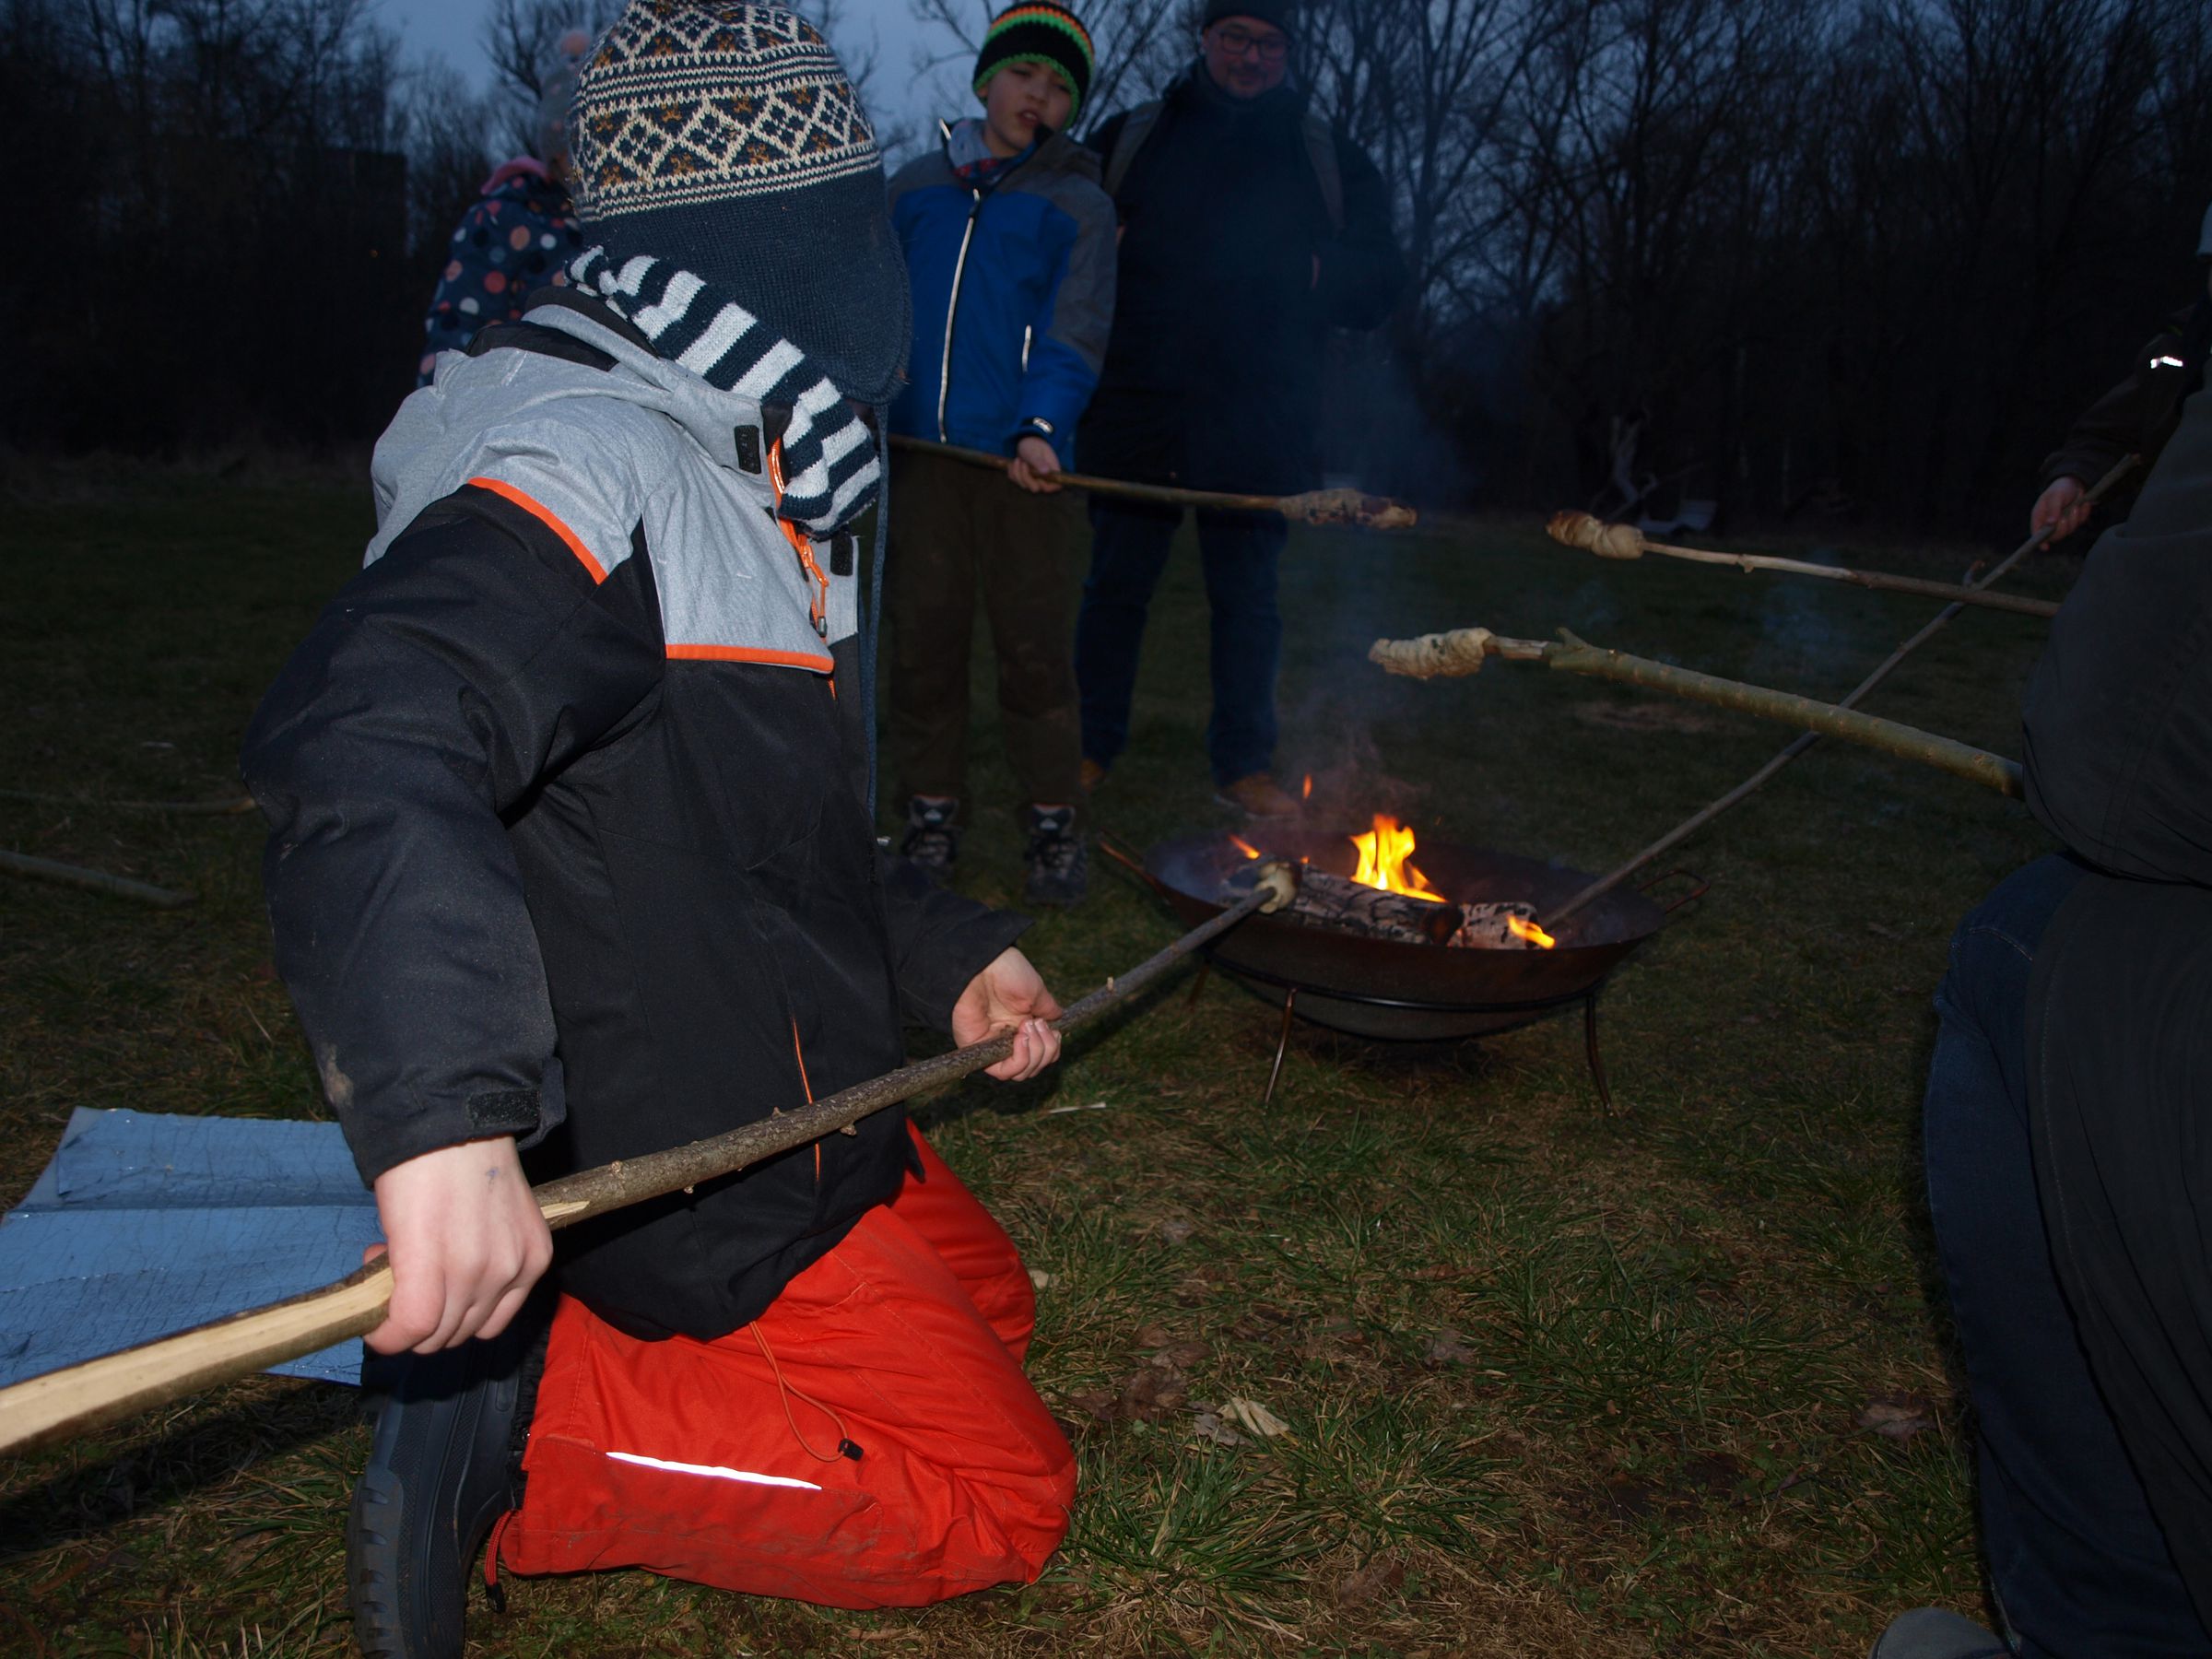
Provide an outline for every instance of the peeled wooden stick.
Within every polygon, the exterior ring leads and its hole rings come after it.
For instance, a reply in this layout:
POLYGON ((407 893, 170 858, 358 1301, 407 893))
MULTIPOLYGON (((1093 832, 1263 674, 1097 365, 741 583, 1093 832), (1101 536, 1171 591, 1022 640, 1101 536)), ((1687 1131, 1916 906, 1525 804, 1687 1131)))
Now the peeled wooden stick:
MULTIPOLYGON (((96 1429, 374 1329, 386 1317, 391 1288, 390 1270, 382 1257, 338 1281, 310 1292, 0 1389, 0 1451, 14 1451, 96 1429)), ((735 1171, 849 1126, 865 1116, 995 1063, 1012 1052, 1013 1035, 1007 1033, 907 1066, 807 1105, 712 1137, 635 1159, 619 1160, 535 1187, 541 1215, 556 1230, 735 1171)), ((1249 915, 1281 909, 1296 896, 1297 870, 1271 860, 1258 870, 1256 889, 1125 974, 1084 996, 1052 1023, 1064 1033, 1141 992, 1179 961, 1249 915)))
MULTIPOLYGON (((1065 472, 1041 474, 1047 480, 1093 494, 1170 505, 1276 513, 1291 520, 1320 525, 1344 525, 1389 530, 1410 528, 1418 522, 1418 511, 1406 503, 1348 488, 1323 489, 1285 496, 1253 495, 1199 490, 1133 482, 1065 472)), ((1011 465, 1006 456, 955 445, 936 443, 902 434, 891 435, 892 446, 917 452, 937 453, 972 465, 1005 470, 1011 465)))
POLYGON ((1932 580, 1816 563, 1772 556, 1698 549, 1650 541, 1632 524, 1603 523, 1585 512, 1570 511, 1554 513, 1546 528, 1555 541, 1616 560, 1636 559, 1646 552, 1694 562, 1796 574, 1849 583, 1869 589, 1916 594, 1979 606, 2047 618, 2056 615, 2058 606, 2050 602, 1932 580))
MULTIPOLYGON (((1802 732, 1754 773, 1549 912, 1546 919, 1556 923, 1588 905, 1761 788, 1771 779, 1821 741, 1820 733, 1802 732)), ((1835 706, 1844 709, 1855 708, 1903 661, 1962 614, 1966 606, 1955 602, 1945 606, 1872 670, 1835 706)), ((2033 533, 1992 569, 1977 576, 1978 565, 1968 570, 1963 584, 1978 591, 1989 588, 2007 575, 2021 560, 2053 539, 2051 528, 2033 533)), ((2093 506, 2141 463, 2139 455, 2124 454, 2088 491, 2084 501, 2093 506)))
POLYGON ((108 873, 25 854, 0 851, 0 868, 19 876, 103 892, 164 909, 179 908, 193 903, 193 895, 161 888, 108 873))
POLYGON ((2017 797, 2023 794, 2019 764, 1956 740, 1791 693, 1719 677, 1594 646, 1562 629, 1559 642, 1504 638, 1476 628, 1406 641, 1377 640, 1369 656, 1389 672, 1417 677, 1473 675, 1488 656, 1542 662, 1550 668, 1641 686, 1796 725, 1932 765, 2017 797))

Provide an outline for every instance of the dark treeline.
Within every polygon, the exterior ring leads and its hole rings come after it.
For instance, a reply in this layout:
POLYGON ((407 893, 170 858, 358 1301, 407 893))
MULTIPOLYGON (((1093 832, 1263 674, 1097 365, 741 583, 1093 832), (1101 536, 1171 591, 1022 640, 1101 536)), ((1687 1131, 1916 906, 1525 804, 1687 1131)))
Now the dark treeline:
POLYGON ((500 86, 489 96, 471 95, 451 69, 403 69, 394 37, 373 24, 368 0, 0 0, 0 151, 11 159, 10 220, 17 249, 0 286, 18 329, 0 391, 0 439, 27 450, 166 452, 245 441, 318 446, 374 436, 412 384, 425 308, 453 227, 486 176, 499 143, 526 131, 537 63, 553 29, 588 8, 555 11, 542 0, 500 0, 487 28, 500 86))
POLYGON ((2018 527, 2035 491, 2035 467, 2078 410, 2127 370, 2137 347, 2204 283, 2191 255, 2212 186, 2212 12, 2198 0, 1876 0, 1818 6, 1789 0, 1313 0, 1322 19, 1308 71, 1320 97, 1364 141, 1398 187, 1421 292, 1393 342, 1424 411, 1493 499, 1520 503, 1617 502, 1618 470, 1749 518, 1849 509, 1903 526, 2018 527))
MULTIPOLYGON (((2212 22, 2200 0, 1874 0, 1810 6, 1786 0, 1311 0, 1300 72, 1392 179, 1418 288, 1383 342, 1345 342, 1333 456, 1377 488, 1525 506, 1618 501, 1620 476, 1752 519, 1851 509, 1896 526, 1983 527, 2024 513, 2039 457, 2200 279, 2189 257, 2212 184, 2212 22)), ((407 70, 360 0, 0 0, 0 135, 15 165, 11 313, 24 322, 0 399, 0 437, 20 448, 168 450, 253 437, 321 443, 372 437, 410 382, 423 311, 452 225, 528 108, 543 38, 575 8, 500 0, 487 33, 501 79, 489 100, 469 96, 451 71, 407 70)), ((1092 103, 1099 117, 1147 95, 1187 60, 1193 0, 1094 0, 1082 6, 1105 53, 1092 103)), ((988 12, 979 0, 913 0, 956 32, 988 12)))

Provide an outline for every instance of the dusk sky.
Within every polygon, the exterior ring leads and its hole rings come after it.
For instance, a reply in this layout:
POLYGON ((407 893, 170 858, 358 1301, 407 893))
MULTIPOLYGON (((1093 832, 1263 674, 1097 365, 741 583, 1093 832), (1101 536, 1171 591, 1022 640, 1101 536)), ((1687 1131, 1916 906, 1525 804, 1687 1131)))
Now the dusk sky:
MULTIPOLYGON (((914 124, 944 112, 935 106, 958 88, 914 76, 912 65, 915 53, 926 37, 901 0, 848 0, 846 23, 834 41, 847 56, 874 49, 878 65, 867 89, 879 124, 888 127, 914 124)), ((489 79, 489 68, 478 38, 489 0, 382 0, 376 16, 386 25, 400 30, 408 54, 442 56, 477 86, 489 79)))

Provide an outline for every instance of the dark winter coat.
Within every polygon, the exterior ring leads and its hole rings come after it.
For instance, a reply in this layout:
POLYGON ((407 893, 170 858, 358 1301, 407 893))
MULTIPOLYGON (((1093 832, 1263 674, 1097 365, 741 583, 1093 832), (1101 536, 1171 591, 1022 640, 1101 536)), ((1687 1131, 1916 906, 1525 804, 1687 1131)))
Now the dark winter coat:
MULTIPOLYGON (((247 737, 242 771, 272 827, 264 876, 281 971, 364 1179, 432 1148, 502 1133, 524 1141, 535 1179, 721 1134, 894 1068, 903 1061, 902 1017, 947 1027, 954 1000, 1024 924, 945 893, 880 853, 865 801, 856 562, 849 541, 814 543, 806 565, 773 517, 759 405, 657 358, 638 330, 592 300, 571 297, 483 334, 408 400, 377 448, 380 529, 366 569, 338 594, 264 699, 247 737)), ((748 1321, 900 1182, 910 1152, 901 1113, 891 1110, 813 1147, 563 1234, 563 1286, 626 1331, 713 1338, 748 1321)))
MULTIPOLYGON (((1340 131, 1334 134, 1343 199, 1342 230, 1334 227, 1304 135, 1305 93, 1288 86, 1244 101, 1230 98, 1196 65, 1166 93, 1163 108, 1114 192, 1122 230, 1113 327, 1100 385, 1079 433, 1079 464, 1088 472, 1205 488, 1281 493, 1311 487, 1317 472, 1324 338, 1330 328, 1372 329, 1385 321, 1406 283, 1406 267, 1393 238, 1388 192, 1371 160, 1340 131)), ((1094 147, 1110 159, 1127 115, 1117 115, 1095 134, 1094 147)))
POLYGON ((1030 155, 990 183, 975 189, 956 174, 943 145, 902 166, 889 183, 891 216, 905 253, 916 323, 907 385, 890 411, 894 431, 1009 455, 1022 434, 1043 436, 1065 463, 1071 457, 1076 423, 1097 384, 1113 307, 1114 222, 1112 206, 1099 187, 1098 158, 1063 135, 1052 134, 1030 155))
POLYGON ((2176 312, 2137 355, 2132 373, 2096 402, 2073 425, 2060 447, 2044 460, 2041 480, 2046 487, 2064 476, 2093 485, 2126 453, 2140 454, 2147 471, 2175 430, 2183 400, 2205 385, 2207 348, 2212 346, 2212 295, 2176 312))
POLYGON ((2030 808, 2090 868, 2053 917, 2035 957, 2028 1008, 2029 1097, 2039 1185, 2056 1265, 2095 1374, 2199 1613, 2212 1629, 2212 1240, 2205 1220, 2212 1197, 2212 392, 2191 396, 2127 520, 2100 538, 2057 618, 2025 703, 2026 781, 2030 808))

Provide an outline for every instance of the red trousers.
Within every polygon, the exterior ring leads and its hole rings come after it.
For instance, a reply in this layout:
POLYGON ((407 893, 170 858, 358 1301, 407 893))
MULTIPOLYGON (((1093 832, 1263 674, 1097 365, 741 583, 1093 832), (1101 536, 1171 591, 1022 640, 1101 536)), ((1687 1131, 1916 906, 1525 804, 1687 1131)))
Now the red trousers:
POLYGON ((525 1458, 525 1500, 493 1541, 498 1560, 523 1575, 635 1566, 724 1588, 852 1608, 917 1606, 1009 1581, 1032 1582, 1065 1533, 1075 1484, 1073 1453, 1020 1369, 1034 1323, 1034 1291, 1010 1239, 916 1133, 924 1178, 909 1177, 894 1202, 870 1211, 833 1251, 798 1276, 757 1322, 718 1340, 639 1341, 613 1329, 567 1297, 559 1305, 525 1458))

